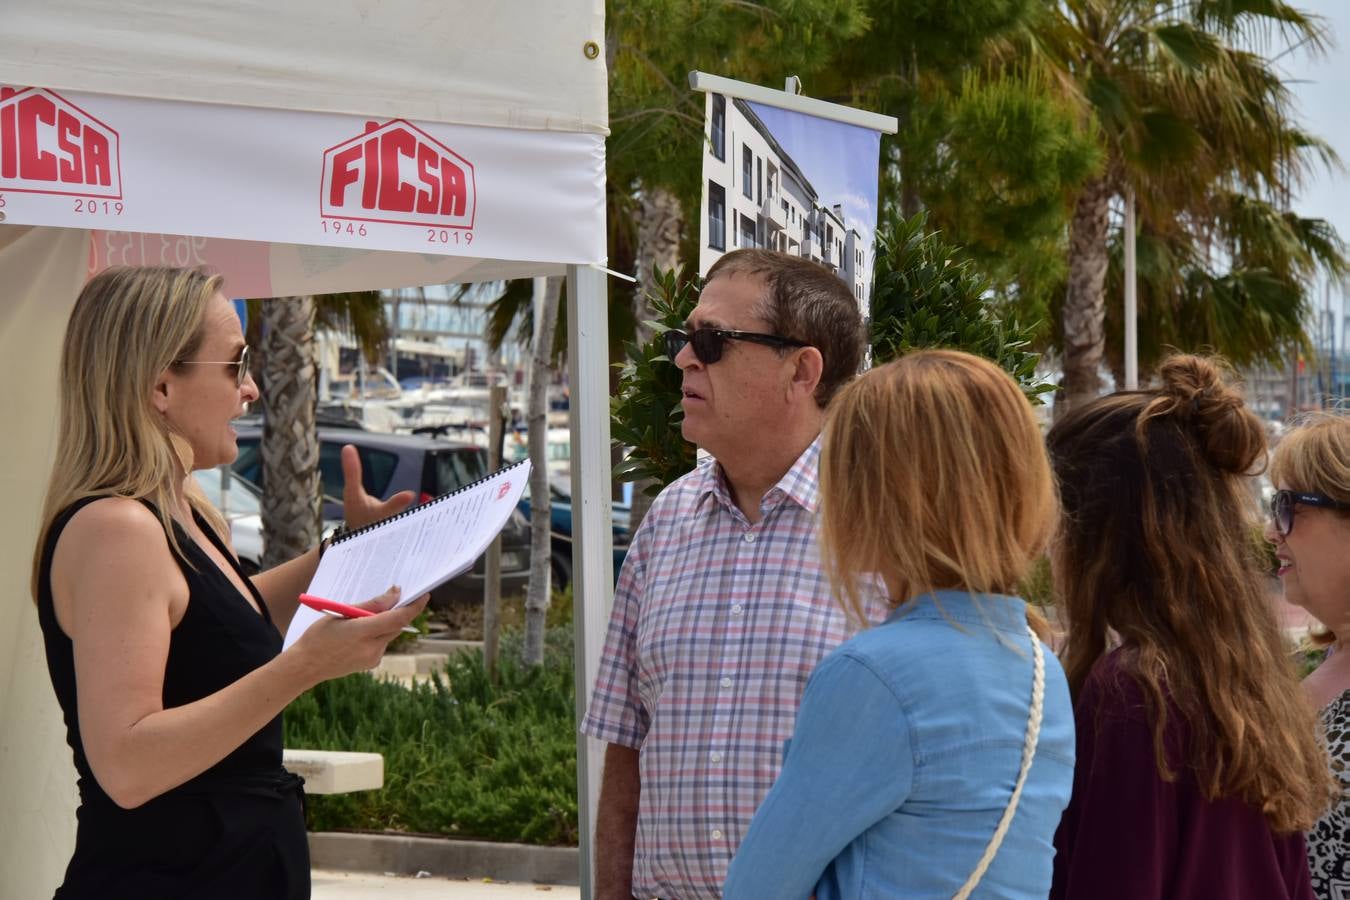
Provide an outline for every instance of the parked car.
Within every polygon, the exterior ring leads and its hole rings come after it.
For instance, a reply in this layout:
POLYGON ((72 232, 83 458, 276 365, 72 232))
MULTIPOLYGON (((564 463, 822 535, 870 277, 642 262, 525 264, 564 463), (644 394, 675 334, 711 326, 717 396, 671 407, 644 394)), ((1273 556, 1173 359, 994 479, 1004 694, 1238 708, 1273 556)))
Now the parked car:
MULTIPOLYGON (((550 480, 551 555, 552 579, 554 588, 561 589, 570 583, 573 565, 572 550, 572 516, 571 497, 566 482, 550 480)), ((612 502, 612 545, 614 576, 616 582, 631 540, 631 484, 625 484, 625 500, 612 502)), ((521 512, 528 518, 530 514, 530 499, 527 491, 520 503, 521 512)))
MULTIPOLYGON (((261 493, 257 487, 226 465, 218 468, 194 471, 194 476, 208 498, 225 517, 231 528, 231 542, 245 574, 252 575, 261 570, 264 547, 261 517, 261 493)), ((326 531, 339 524, 339 520, 325 519, 322 527, 326 531)))
POLYGON ((260 571, 263 552, 260 494, 255 486, 223 466, 218 468, 194 471, 194 476, 209 500, 225 517, 231 528, 231 541, 244 573, 250 575, 260 571))
MULTIPOLYGON (((480 447, 419 435, 402 435, 372 432, 357 429, 320 427, 318 433, 320 444, 319 470, 325 519, 341 519, 343 479, 339 452, 344 444, 354 444, 361 458, 363 487, 373 496, 385 499, 402 490, 412 490, 419 504, 488 475, 486 451, 480 447)), ((530 548, 529 521, 516 511, 502 532, 502 595, 524 592, 528 584, 530 548)), ((440 608, 455 602, 481 601, 486 573, 486 556, 478 558, 470 569, 432 592, 432 606, 440 608)), ((240 424, 237 429, 239 452, 232 469, 265 491, 260 450, 261 427, 240 424)))

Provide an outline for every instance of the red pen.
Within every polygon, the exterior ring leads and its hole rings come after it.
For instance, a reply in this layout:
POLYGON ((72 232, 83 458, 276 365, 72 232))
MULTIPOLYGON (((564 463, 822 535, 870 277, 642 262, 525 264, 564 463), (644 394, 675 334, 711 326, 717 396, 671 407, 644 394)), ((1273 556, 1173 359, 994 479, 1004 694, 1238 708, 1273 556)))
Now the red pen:
MULTIPOLYGON (((298 602, 317 611, 334 613, 346 618, 362 618, 376 615, 375 611, 369 610, 330 600, 305 593, 301 593, 298 598, 298 602)), ((416 634, 420 633, 417 629, 409 627, 403 627, 402 632, 416 634)))

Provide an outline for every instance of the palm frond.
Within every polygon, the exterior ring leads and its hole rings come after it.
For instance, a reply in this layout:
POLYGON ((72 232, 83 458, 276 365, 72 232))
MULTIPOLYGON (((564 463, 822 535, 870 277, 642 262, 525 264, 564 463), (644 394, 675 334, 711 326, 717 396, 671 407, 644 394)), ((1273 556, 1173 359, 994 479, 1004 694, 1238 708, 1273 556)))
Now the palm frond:
POLYGON ((333 330, 346 335, 356 341, 367 361, 374 363, 379 361, 387 351, 391 334, 380 293, 375 291, 363 291, 315 295, 315 323, 317 327, 333 330))

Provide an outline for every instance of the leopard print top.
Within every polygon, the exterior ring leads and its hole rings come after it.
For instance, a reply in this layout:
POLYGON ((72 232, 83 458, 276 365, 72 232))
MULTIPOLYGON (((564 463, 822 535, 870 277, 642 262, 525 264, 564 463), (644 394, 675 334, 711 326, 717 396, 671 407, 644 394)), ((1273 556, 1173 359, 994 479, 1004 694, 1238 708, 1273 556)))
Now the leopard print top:
POLYGON ((1319 900, 1350 900, 1350 689, 1322 708, 1321 719, 1332 769, 1342 788, 1341 798, 1317 821, 1307 836, 1307 846, 1311 870, 1312 885, 1319 900))

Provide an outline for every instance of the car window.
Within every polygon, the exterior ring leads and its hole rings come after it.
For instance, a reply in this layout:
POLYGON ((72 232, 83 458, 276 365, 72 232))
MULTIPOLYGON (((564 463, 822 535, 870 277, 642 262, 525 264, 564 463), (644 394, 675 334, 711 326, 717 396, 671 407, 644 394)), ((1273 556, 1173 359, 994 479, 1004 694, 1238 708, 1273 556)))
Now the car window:
POLYGON ((259 449, 259 441, 255 438, 239 438, 237 442, 238 454, 232 465, 234 471, 248 481, 257 486, 262 487, 262 474, 261 455, 259 449))
POLYGON ((222 492, 222 474, 221 469, 195 470, 194 476, 206 495, 213 505, 229 518, 244 515, 260 515, 260 499, 254 488, 240 477, 229 478, 228 488, 222 492))
MULTIPOLYGON (((398 461, 397 454, 372 448, 357 446, 362 466, 362 480, 365 490, 372 496, 384 499, 398 461)), ((344 482, 340 456, 342 444, 323 441, 320 447, 319 469, 323 494, 336 498, 342 497, 344 482)))
POLYGON ((486 452, 480 448, 469 447, 435 452, 428 460, 428 466, 432 479, 429 485, 424 478, 424 485, 428 493, 439 495, 456 489, 484 477, 487 473, 486 452))

